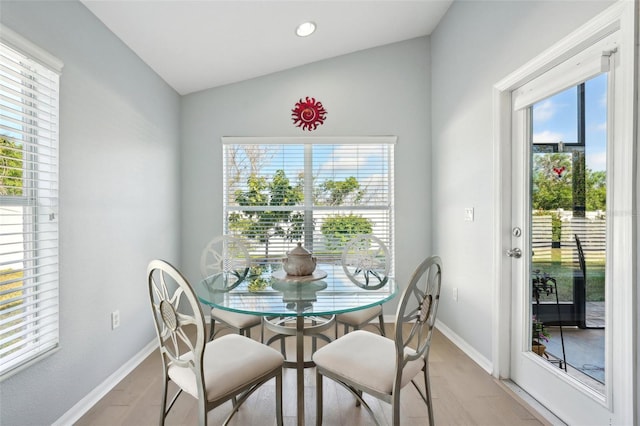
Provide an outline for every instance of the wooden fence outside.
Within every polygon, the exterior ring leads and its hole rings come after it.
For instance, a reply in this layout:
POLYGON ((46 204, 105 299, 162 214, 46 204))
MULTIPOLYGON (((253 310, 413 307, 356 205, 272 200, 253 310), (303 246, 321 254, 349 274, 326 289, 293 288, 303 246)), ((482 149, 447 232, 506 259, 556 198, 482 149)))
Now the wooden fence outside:
POLYGON ((532 240, 533 262, 551 262, 552 244, 552 215, 541 216, 535 215, 532 218, 532 240))
POLYGON ((605 261, 606 253, 606 221, 602 219, 591 220, 587 218, 578 218, 574 217, 569 221, 562 222, 561 235, 561 260, 563 263, 578 262, 578 254, 576 246, 575 235, 580 239, 586 261, 605 261))
MULTIPOLYGON (((595 217, 569 217, 563 216, 561 224, 560 257, 562 263, 578 263, 578 253, 575 238, 575 234, 579 238, 587 261, 604 261, 606 256, 606 222, 604 218, 595 217)), ((533 262, 540 262, 551 261, 552 246, 552 215, 534 215, 532 219, 532 240, 533 262)))

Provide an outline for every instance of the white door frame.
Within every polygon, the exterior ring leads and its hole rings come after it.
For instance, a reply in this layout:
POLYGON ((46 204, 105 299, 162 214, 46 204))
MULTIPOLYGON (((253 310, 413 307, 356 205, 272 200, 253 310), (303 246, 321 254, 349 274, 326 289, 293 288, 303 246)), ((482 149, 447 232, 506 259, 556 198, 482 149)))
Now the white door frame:
MULTIPOLYGON (((493 112, 494 140, 493 144, 494 232, 494 258, 493 271, 494 279, 492 352, 493 374, 495 378, 510 379, 511 285, 511 259, 505 256, 505 250, 511 248, 511 171, 511 133, 512 113, 511 92, 571 57, 604 36, 616 31, 622 32, 618 51, 620 72, 616 79, 615 96, 615 121, 610 131, 615 132, 615 146, 607 169, 615 173, 614 186, 610 188, 611 232, 607 237, 612 255, 608 260, 610 291, 607 297, 607 323, 612 325, 610 349, 605 355, 611 360, 612 371, 607 374, 607 388, 606 403, 611 413, 610 424, 636 424, 638 391, 635 384, 640 374, 637 365, 637 311, 636 268, 637 260, 635 164, 638 153, 636 146, 638 139, 637 119, 638 115, 638 101, 634 96, 638 87, 638 49, 635 43, 638 36, 638 1, 621 0, 541 54, 496 84, 493 90, 493 112), (610 305, 615 300, 615 309, 610 305)), ((541 401, 553 412, 555 408, 548 402, 541 401)), ((569 417, 562 420, 573 423, 569 417)))

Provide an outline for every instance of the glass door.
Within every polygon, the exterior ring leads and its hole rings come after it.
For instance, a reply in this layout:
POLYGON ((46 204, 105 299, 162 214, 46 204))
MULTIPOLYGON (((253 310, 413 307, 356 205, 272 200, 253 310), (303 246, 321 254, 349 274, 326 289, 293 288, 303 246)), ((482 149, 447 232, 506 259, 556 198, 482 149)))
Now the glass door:
POLYGON ((535 80, 526 85, 527 103, 518 105, 518 91, 514 92, 512 163, 512 246, 521 249, 507 253, 514 258, 512 265, 512 317, 511 378, 523 389, 561 418, 591 419, 597 424, 606 424, 610 418, 606 376, 607 332, 605 300, 606 286, 605 274, 607 241, 607 122, 610 117, 607 110, 610 74, 596 73, 589 78, 550 92, 545 90, 546 75, 541 77, 539 89, 535 80))
POLYGON ((605 300, 607 165, 606 159, 607 85, 607 74, 600 75, 533 104, 527 109, 529 129, 531 208, 530 225, 531 305, 531 350, 569 375, 600 394, 604 394, 605 376, 605 300))
POLYGON ((633 424, 636 418, 637 392, 634 379, 637 354, 634 336, 637 326, 635 299, 637 243, 636 126, 637 110, 633 96, 637 83, 634 72, 636 14, 628 4, 622 1, 496 84, 497 165, 495 186, 500 193, 497 235, 502 256, 497 257, 500 286, 496 295, 500 309, 495 317, 496 341, 494 356, 500 377, 505 377, 567 424, 633 424))

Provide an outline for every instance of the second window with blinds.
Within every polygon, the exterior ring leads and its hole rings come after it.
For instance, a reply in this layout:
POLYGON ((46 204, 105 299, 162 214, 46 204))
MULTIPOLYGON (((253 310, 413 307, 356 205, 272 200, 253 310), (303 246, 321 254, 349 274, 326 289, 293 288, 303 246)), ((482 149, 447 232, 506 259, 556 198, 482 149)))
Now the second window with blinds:
POLYGON ((316 256, 319 262, 338 262, 345 243, 358 234, 373 234, 382 240, 393 254, 394 192, 394 148, 396 136, 368 136, 364 137, 223 137, 224 174, 223 179, 224 233, 240 237, 247 245, 254 263, 278 262, 299 242, 316 256))

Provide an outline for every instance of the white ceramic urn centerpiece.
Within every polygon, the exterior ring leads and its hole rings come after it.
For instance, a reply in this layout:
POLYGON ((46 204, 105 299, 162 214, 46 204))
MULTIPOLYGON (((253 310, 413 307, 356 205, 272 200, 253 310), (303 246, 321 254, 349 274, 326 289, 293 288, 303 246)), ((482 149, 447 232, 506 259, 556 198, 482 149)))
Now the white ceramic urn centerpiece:
POLYGON ((287 253, 287 258, 283 258, 283 268, 288 275, 295 276, 307 276, 312 275, 316 267, 317 259, 311 255, 313 254, 305 249, 299 241, 296 248, 287 253))

